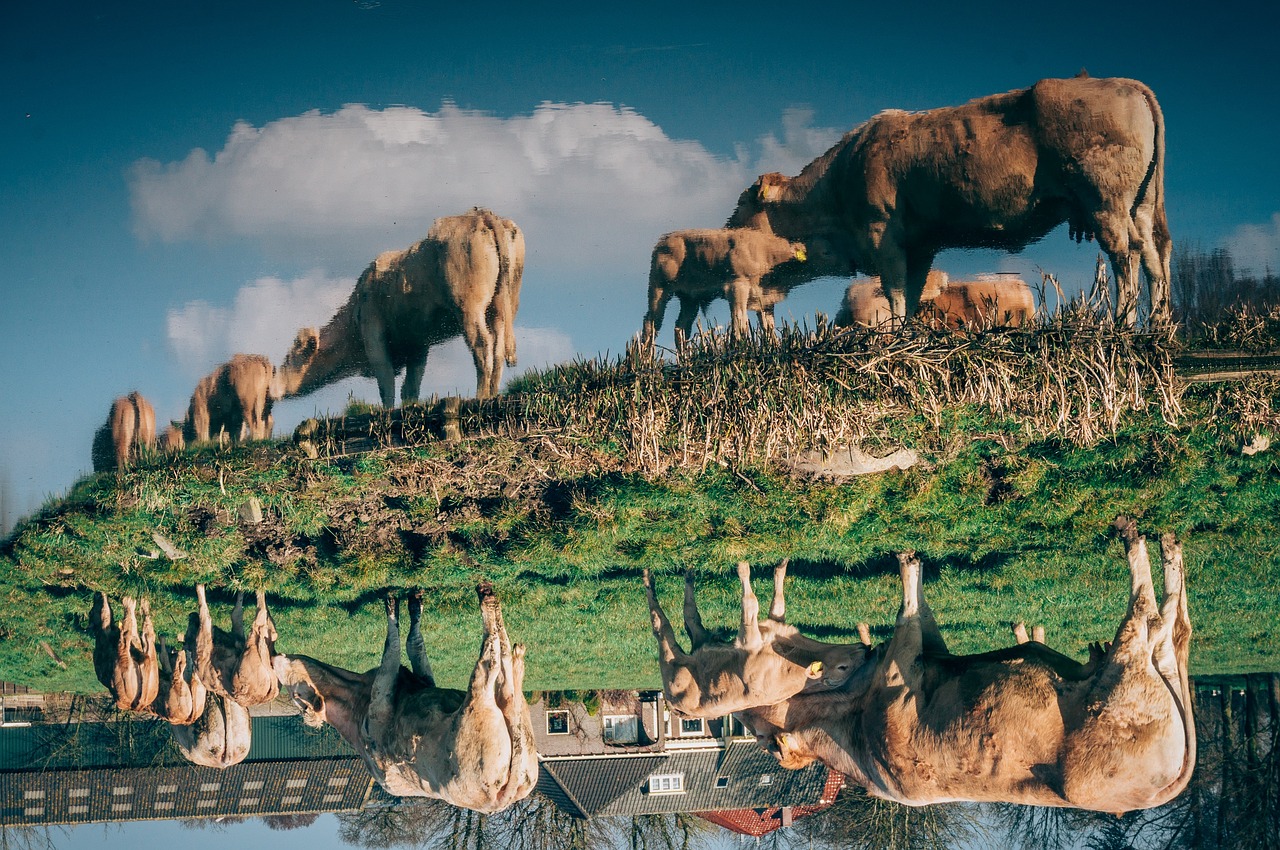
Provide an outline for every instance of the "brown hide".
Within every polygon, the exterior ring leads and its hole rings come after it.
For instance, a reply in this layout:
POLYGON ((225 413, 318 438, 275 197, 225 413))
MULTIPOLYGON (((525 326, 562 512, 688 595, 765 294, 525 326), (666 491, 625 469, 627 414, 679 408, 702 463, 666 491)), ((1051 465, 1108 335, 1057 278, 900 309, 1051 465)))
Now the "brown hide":
MULTIPOLYGON (((743 336, 749 332, 747 313, 751 299, 761 302, 761 279, 780 265, 806 262, 807 254, 803 245, 751 228, 683 230, 666 234, 659 239, 652 252, 649 286, 649 307, 643 325, 642 338, 651 345, 660 327, 667 305, 673 296, 679 299, 680 307, 676 325, 680 337, 688 338, 697 313, 719 297, 730 301, 732 333, 743 336)), ((773 329, 773 307, 785 292, 775 294, 776 298, 770 303, 760 303, 758 314, 762 329, 773 329)))
POLYGON ((121 601, 125 611, 124 618, 117 624, 113 619, 110 605, 105 593, 96 592, 90 613, 90 627, 95 639, 94 668, 98 679, 111 693, 118 708, 130 711, 149 711, 158 696, 160 675, 155 642, 156 638, 148 600, 144 597, 139 605, 132 597, 123 597, 121 601), (140 630, 136 610, 141 607, 142 619, 140 630))
POLYGON ((170 724, 170 731, 181 754, 191 763, 202 766, 223 769, 242 762, 247 756, 252 744, 252 729, 251 718, 246 708, 225 697, 209 693, 196 721, 187 725, 170 724))
POLYGON ((236 354, 228 361, 200 380, 193 392, 185 425, 186 437, 192 440, 207 441, 224 433, 233 442, 249 439, 257 440, 270 438, 270 413, 272 404, 278 393, 275 389, 275 369, 266 357, 259 355, 236 354))
POLYGON ((173 453, 181 451, 185 448, 185 439, 183 435, 182 423, 178 422, 171 422, 158 437, 158 445, 161 450, 168 453, 173 453))
POLYGON ((410 596, 410 624, 407 650, 413 670, 401 666, 398 602, 389 596, 387 637, 380 666, 361 675, 305 657, 276 657, 276 673, 311 725, 328 722, 358 751, 381 786, 392 795, 433 797, 464 808, 487 813, 497 812, 528 796, 536 785, 538 765, 528 707, 523 699, 524 647, 510 645, 497 601, 486 582, 478 588, 485 630, 480 654, 467 691, 436 688, 420 631, 421 596, 410 596))
POLYGON ((348 301, 323 329, 301 328, 280 369, 280 390, 285 397, 307 394, 333 382, 356 374, 376 378, 383 407, 395 405, 395 376, 400 369, 406 370, 401 390, 401 402, 417 401, 429 350, 433 345, 462 334, 472 353, 477 375, 477 398, 496 396, 504 363, 516 364, 515 320, 525 259, 525 242, 518 225, 485 209, 476 208, 465 214, 436 219, 425 239, 402 251, 385 252, 365 269, 348 301))
MULTIPOLYGON (((956 329, 963 328, 1017 327, 1029 322, 1035 315, 1034 296, 1029 286, 1021 279, 997 277, 966 281, 948 281, 945 274, 932 270, 920 304, 919 316, 927 323, 956 329), (941 275, 941 286, 935 286, 935 275, 941 275)), ((852 283, 848 288, 835 321, 841 327, 859 326, 880 327, 892 320, 891 307, 877 278, 852 283)))
POLYGON ((1177 796, 1187 784, 1195 761, 1196 742, 1187 667, 1190 634, 1180 547, 1170 534, 1163 538, 1164 601, 1157 607, 1144 540, 1124 518, 1116 523, 1125 541, 1131 577, 1129 606, 1112 642, 1084 666, 1035 642, 973 656, 951 656, 921 591, 920 563, 911 552, 900 556, 903 602, 891 640, 878 648, 841 691, 798 695, 783 704, 746 711, 743 718, 785 767, 799 767, 818 759, 878 796, 913 806, 956 801, 1001 802, 1119 812, 1161 805, 1177 796))
POLYGON ((245 634, 243 619, 243 591, 238 592, 232 614, 232 628, 230 634, 213 626, 204 585, 197 585, 198 610, 190 616, 186 640, 188 656, 195 658, 195 674, 211 693, 225 697, 246 708, 272 701, 280 688, 273 669, 274 644, 278 634, 269 613, 263 591, 257 591, 255 616, 248 635, 245 634))
POLYGON ((976 99, 964 105, 912 113, 889 110, 855 128, 793 179, 776 173, 763 175, 743 193, 728 226, 752 226, 795 240, 824 239, 860 270, 881 276, 895 318, 913 314, 920 300, 926 273, 942 249, 993 247, 1019 250, 1065 221, 1075 237, 1097 238, 1112 264, 1117 282, 1117 318, 1130 325, 1136 322, 1140 265, 1149 276, 1154 320, 1168 318, 1171 241, 1164 206, 1164 121, 1151 89, 1134 79, 1043 79, 1030 88, 976 99))
POLYGON ((135 391, 116 399, 113 403, 106 424, 95 434, 92 456, 95 471, 123 470, 143 453, 153 450, 156 444, 155 415, 152 405, 139 393, 135 391))
POLYGON ((750 566, 743 561, 736 567, 742 587, 742 618, 737 638, 732 645, 712 641, 703 627, 695 600, 692 573, 685 571, 684 624, 692 646, 687 654, 677 642, 671 624, 658 603, 651 574, 645 569, 644 583, 649 604, 653 631, 657 640, 664 689, 669 706, 686 716, 712 718, 750 707, 777 703, 803 692, 840 686, 862 662, 867 648, 863 644, 845 645, 826 644, 803 637, 796 628, 785 623, 784 582, 787 563, 785 559, 774 570, 774 593, 767 620, 759 621, 759 604, 750 584, 750 566))
POLYGON ((203 683, 195 673, 194 665, 188 665, 185 648, 172 650, 161 639, 159 651, 160 671, 158 697, 154 705, 155 714, 176 726, 192 725, 201 717, 205 709, 208 693, 203 683))

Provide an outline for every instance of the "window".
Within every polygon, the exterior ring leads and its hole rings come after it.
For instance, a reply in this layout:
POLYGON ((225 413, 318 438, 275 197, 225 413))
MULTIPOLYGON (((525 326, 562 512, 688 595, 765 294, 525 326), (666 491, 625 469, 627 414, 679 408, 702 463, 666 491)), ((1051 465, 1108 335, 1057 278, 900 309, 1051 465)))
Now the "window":
POLYGON ((680 725, 681 736, 698 735, 702 735, 706 734, 705 720, 699 718, 681 718, 680 725))
POLYGON ((683 780, 685 775, 680 774, 656 774, 649 777, 648 787, 651 794, 667 794, 684 793, 683 780))
POLYGON ((547 733, 551 735, 569 734, 569 712, 566 710, 549 710, 546 715, 547 727, 547 733))
POLYGON ((762 774, 759 778, 759 786, 767 786, 772 784, 772 774, 762 774))
POLYGON ((727 788, 729 781, 729 776, 718 776, 715 781, 715 788, 720 789, 727 788))
POLYGON ((622 716, 604 716, 603 721, 603 738, 606 743, 621 744, 634 744, 638 741, 639 733, 638 717, 624 715, 622 716))

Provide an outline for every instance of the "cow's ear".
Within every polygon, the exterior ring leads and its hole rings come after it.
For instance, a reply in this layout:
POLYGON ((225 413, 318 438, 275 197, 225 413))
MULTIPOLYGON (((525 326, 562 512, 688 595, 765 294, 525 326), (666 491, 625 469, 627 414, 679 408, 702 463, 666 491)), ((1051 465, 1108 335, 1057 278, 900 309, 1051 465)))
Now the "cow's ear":
POLYGON ((756 194, 759 201, 764 202, 771 202, 776 200, 780 197, 782 184, 786 180, 785 176, 777 172, 771 172, 761 175, 757 180, 757 187, 756 194))

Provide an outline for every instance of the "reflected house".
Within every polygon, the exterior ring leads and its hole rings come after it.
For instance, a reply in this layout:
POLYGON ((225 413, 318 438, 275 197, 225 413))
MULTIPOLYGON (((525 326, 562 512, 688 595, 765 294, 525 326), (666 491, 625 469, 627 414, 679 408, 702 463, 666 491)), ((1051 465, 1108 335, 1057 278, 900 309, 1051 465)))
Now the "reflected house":
POLYGON ((538 790, 568 814, 581 818, 689 812, 741 834, 759 836, 832 804, 844 778, 818 762, 798 772, 781 768, 734 716, 704 720, 685 718, 667 710, 661 691, 607 691, 593 694, 585 701, 562 694, 544 694, 530 707, 541 761, 538 790))
MULTIPOLYGON (((153 719, 132 719, 84 709, 84 697, 68 700, 62 695, 43 695, 44 721, 0 726, 0 827, 174 818, 236 817, 360 810, 368 798, 373 781, 363 763, 335 733, 305 729, 295 716, 272 713, 278 706, 262 706, 267 711, 253 713, 253 744, 244 762, 221 770, 189 764, 176 752, 164 723, 153 719)), ((5 695, 5 717, 10 717, 10 695, 5 695)))

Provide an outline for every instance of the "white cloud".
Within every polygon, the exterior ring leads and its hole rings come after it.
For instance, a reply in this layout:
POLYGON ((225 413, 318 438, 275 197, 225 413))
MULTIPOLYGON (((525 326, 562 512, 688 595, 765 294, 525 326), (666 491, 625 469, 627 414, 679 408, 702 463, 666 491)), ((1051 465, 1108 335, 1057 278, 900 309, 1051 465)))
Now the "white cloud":
POLYGON ((1280 212, 1273 214, 1269 222, 1258 225, 1243 225, 1236 229, 1227 239, 1227 245, 1237 269, 1261 276, 1269 270, 1273 273, 1280 273, 1280 212))
POLYGON ((142 239, 251 238, 279 250, 326 240, 346 240, 366 261, 383 249, 404 247, 424 234, 432 219, 483 204, 516 221, 526 231, 530 267, 576 271, 647 262, 649 248, 660 233, 680 227, 717 226, 727 219, 738 194, 762 170, 794 172, 838 137, 838 131, 809 128, 810 112, 792 109, 783 117, 783 139, 770 135, 757 141, 763 155, 753 161, 741 146, 735 159, 718 158, 697 142, 672 139, 650 120, 632 110, 609 104, 541 104, 529 114, 503 118, 446 104, 434 114, 406 106, 377 110, 354 104, 328 114, 312 111, 257 127, 238 122, 217 154, 196 148, 183 160, 167 163, 147 159, 134 163, 129 180, 136 232, 142 239))
POLYGON ((167 343, 187 374, 192 377, 202 376, 235 353, 256 353, 265 355, 274 362, 281 360, 299 327, 322 326, 347 299, 355 284, 355 279, 330 278, 319 272, 288 281, 265 276, 240 288, 231 307, 218 307, 200 299, 169 310, 166 319, 167 343))

